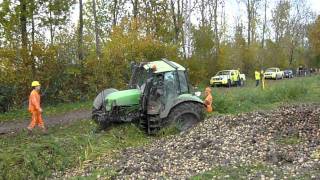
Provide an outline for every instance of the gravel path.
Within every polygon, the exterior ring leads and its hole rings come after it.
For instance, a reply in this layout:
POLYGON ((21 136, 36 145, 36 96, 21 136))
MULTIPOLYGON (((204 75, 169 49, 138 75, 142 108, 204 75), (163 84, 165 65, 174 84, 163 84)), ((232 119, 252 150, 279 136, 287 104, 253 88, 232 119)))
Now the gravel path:
MULTIPOLYGON (((91 111, 87 110, 76 110, 74 111, 68 112, 63 114, 55 115, 47 117, 43 117, 45 125, 48 127, 54 126, 60 124, 65 124, 73 122, 78 120, 87 119, 91 118, 91 111)), ((0 122, 0 135, 2 135, 12 133, 16 133, 26 128, 30 122, 30 119, 27 119, 22 121, 8 122, 0 122)))
MULTIPOLYGON (((66 174, 66 178, 77 175, 86 176, 90 174, 94 168, 112 168, 117 172, 116 179, 161 179, 165 178, 174 179, 184 179, 207 171, 217 167, 233 167, 249 165, 253 165, 260 163, 277 170, 281 172, 281 178, 290 177, 298 177, 307 173, 311 174, 310 178, 320 179, 320 105, 318 104, 281 107, 277 110, 265 112, 257 112, 242 114, 235 116, 215 116, 208 119, 201 123, 190 131, 186 133, 157 140, 148 146, 124 149, 117 158, 103 160, 97 165, 88 164, 81 170, 76 170, 66 174), (295 140, 292 142, 287 140, 295 140)), ((246 175, 246 179, 262 179, 265 177, 279 177, 280 175, 272 171, 268 173, 258 173, 254 171, 249 171, 246 175)))

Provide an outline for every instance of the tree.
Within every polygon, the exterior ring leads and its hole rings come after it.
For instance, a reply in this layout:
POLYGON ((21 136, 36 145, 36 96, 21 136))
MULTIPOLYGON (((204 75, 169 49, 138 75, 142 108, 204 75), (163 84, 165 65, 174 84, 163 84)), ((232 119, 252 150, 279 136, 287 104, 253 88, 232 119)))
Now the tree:
POLYGON ((219 46, 220 42, 219 38, 218 27, 217 12, 218 6, 218 0, 214 0, 214 5, 213 7, 214 11, 213 9, 214 13, 214 29, 215 43, 216 47, 215 52, 215 57, 217 58, 219 54, 218 55, 219 51, 219 46))
POLYGON ((139 0, 131 0, 131 2, 133 6, 132 10, 133 9, 132 15, 133 14, 134 19, 136 22, 139 12, 139 0))
POLYGON ((313 54, 312 60, 313 62, 312 64, 315 66, 320 67, 320 16, 318 16, 314 23, 310 25, 308 32, 308 38, 311 50, 311 51, 313 54))
POLYGON ((247 31, 247 42, 249 47, 251 45, 249 44, 253 41, 255 41, 255 34, 257 19, 257 10, 258 4, 260 0, 247 0, 246 2, 247 16, 248 20, 247 31))
POLYGON ((175 36, 174 40, 174 44, 175 43, 177 44, 179 40, 182 27, 182 10, 181 10, 183 7, 183 1, 177 0, 176 3, 172 0, 170 1, 171 5, 171 11, 173 23, 175 36))
POLYGON ((83 57, 84 59, 83 54, 83 7, 82 0, 79 0, 79 21, 78 38, 78 58, 80 63, 82 64, 83 62, 83 57))
POLYGON ((202 26, 198 29, 194 29, 193 32, 194 51, 194 55, 198 58, 197 59, 207 60, 212 59, 213 55, 214 40, 213 36, 214 32, 212 31, 211 27, 207 26, 202 26))
POLYGON ((20 25, 21 37, 21 41, 22 47, 24 51, 27 51, 28 43, 27 26, 27 4, 26 0, 19 0, 20 4, 20 25))
POLYGON ((99 31, 98 22, 96 8, 96 0, 92 0, 93 13, 95 26, 95 32, 96 48, 96 54, 98 58, 101 58, 100 41, 99 40, 99 31))
POLYGON ((262 48, 264 48, 265 40, 265 36, 267 21, 267 0, 265 0, 264 5, 264 17, 263 26, 262 35, 262 39, 261 44, 262 48))
POLYGON ((275 41, 278 43, 284 35, 285 32, 288 25, 290 12, 290 6, 291 8, 289 1, 279 1, 272 13, 272 21, 274 29, 275 37, 275 41))
POLYGON ((69 13, 72 5, 74 4, 74 0, 32 0, 36 6, 35 8, 37 8, 41 10, 40 15, 39 13, 39 18, 41 22, 39 27, 48 27, 50 32, 50 42, 52 46, 54 43, 54 38, 57 31, 57 29, 61 29, 61 27, 65 25, 68 20, 69 13))

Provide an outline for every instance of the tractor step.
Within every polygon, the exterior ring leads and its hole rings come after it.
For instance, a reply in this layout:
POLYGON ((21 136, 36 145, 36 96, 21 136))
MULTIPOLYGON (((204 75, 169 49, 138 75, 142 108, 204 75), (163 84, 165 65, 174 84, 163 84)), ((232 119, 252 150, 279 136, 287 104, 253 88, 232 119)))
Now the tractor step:
POLYGON ((151 135, 153 135, 157 133, 161 128, 161 119, 159 117, 151 116, 147 116, 149 117, 140 120, 139 124, 140 128, 146 132, 147 133, 151 135))

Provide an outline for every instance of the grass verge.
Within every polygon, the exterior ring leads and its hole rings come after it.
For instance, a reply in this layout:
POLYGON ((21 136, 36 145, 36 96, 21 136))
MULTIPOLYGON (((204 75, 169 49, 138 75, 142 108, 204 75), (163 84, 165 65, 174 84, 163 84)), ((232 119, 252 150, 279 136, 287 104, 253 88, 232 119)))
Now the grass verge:
POLYGON ((19 133, 15 136, 2 136, 0 140, 1 149, 0 150, 0 179, 44 179, 51 176, 55 172, 63 171, 70 167, 81 166, 84 161, 97 158, 99 156, 105 154, 112 154, 116 151, 126 147, 130 147, 143 145, 149 142, 149 138, 135 126, 131 124, 124 124, 115 127, 106 132, 95 134, 93 131, 95 125, 90 122, 92 121, 84 120, 67 126, 59 127, 55 127, 49 130, 49 135, 43 135, 39 132, 35 132, 35 135, 28 136, 26 132, 19 133))
POLYGON ((240 88, 213 88, 213 102, 214 110, 219 113, 229 113, 233 114, 258 110, 270 109, 278 106, 283 104, 287 104, 299 102, 320 102, 320 76, 312 76, 314 77, 297 78, 289 80, 273 81, 266 81, 266 87, 263 91, 260 87, 254 87, 253 84, 249 84, 244 87, 240 88))
POLYGON ((211 171, 192 177, 191 180, 195 180, 214 179, 232 179, 236 180, 241 179, 248 179, 248 174, 256 174, 256 176, 251 178, 255 179, 259 179, 263 178, 260 176, 268 177, 272 177, 276 174, 278 178, 280 174, 280 173, 274 170, 273 168, 261 163, 257 163, 259 164, 246 165, 228 166, 220 166, 214 167, 211 171))

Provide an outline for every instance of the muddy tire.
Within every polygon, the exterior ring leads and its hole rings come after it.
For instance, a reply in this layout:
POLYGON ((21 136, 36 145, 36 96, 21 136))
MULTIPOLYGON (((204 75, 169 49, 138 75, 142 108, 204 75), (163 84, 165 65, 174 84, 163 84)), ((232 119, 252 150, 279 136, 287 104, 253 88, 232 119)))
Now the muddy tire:
POLYGON ((98 129, 101 130, 105 129, 107 128, 109 124, 106 122, 104 118, 105 118, 103 114, 105 113, 104 108, 102 105, 100 109, 93 108, 92 113, 92 120, 98 125, 98 129))
POLYGON ((190 102, 185 102, 178 105, 172 109, 168 117, 169 124, 176 127, 178 131, 182 132, 187 130, 191 128, 204 119, 205 114, 205 110, 204 105, 200 103, 190 102))

